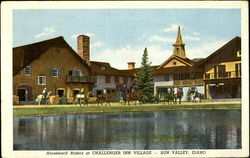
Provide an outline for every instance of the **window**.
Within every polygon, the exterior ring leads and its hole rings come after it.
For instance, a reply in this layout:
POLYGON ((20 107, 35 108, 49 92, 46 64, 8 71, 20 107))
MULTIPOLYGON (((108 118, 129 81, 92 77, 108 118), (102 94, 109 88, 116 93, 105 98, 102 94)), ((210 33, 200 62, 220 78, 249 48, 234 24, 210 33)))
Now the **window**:
POLYGON ((31 75, 31 66, 26 66, 24 69, 24 75, 27 76, 31 75))
POLYGON ((106 67, 105 66, 101 66, 101 70, 106 70, 106 67))
POLYGON ((111 76, 105 76, 105 79, 106 83, 110 83, 111 81, 111 76))
POLYGON ((164 79, 165 81, 169 81, 169 74, 165 74, 167 75, 164 75, 164 79))
POLYGON ((125 85, 126 84, 128 83, 128 77, 124 76, 123 80, 125 85))
POLYGON ((190 72, 190 79, 195 79, 195 72, 190 72))
POLYGON ((69 75, 76 76, 83 76, 83 71, 81 70, 70 70, 69 73, 69 75))
POLYGON ((173 65, 176 65, 178 63, 174 62, 173 61, 173 65))
POLYGON ((117 83, 121 82, 119 80, 119 76, 115 76, 115 83, 119 84, 117 83))
POLYGON ((183 80, 184 79, 184 75, 185 74, 181 73, 179 74, 178 75, 178 80, 183 80))
POLYGON ((58 77, 58 69, 56 68, 52 68, 52 76, 54 77, 58 77))
POLYGON ((46 85, 46 76, 38 76, 38 85, 46 85))
POLYGON ((50 71, 50 76, 53 77, 57 77, 61 76, 61 69, 59 68, 51 68, 50 71))

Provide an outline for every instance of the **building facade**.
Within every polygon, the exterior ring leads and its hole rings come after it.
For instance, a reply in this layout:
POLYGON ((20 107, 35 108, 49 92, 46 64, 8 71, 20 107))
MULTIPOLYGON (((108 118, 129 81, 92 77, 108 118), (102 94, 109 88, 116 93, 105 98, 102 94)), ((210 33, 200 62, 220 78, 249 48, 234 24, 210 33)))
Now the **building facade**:
POLYGON ((185 50, 185 45, 183 42, 181 34, 180 27, 178 27, 178 31, 176 41, 174 45, 173 43, 173 54, 164 62, 160 65, 156 66, 153 66, 153 71, 154 93, 165 93, 171 91, 175 88, 181 88, 183 91, 183 99, 181 100, 187 100, 187 93, 189 88, 192 87, 196 87, 200 93, 204 93, 204 84, 202 76, 203 76, 203 70, 196 66, 196 62, 193 61, 188 58, 187 58, 185 50))
POLYGON ((240 37, 236 37, 230 41, 203 60, 198 64, 197 65, 202 68, 204 72, 203 76, 205 89, 205 98, 210 99, 236 98, 241 98, 241 39, 240 37))
POLYGON ((128 68, 130 69, 125 70, 121 70, 111 67, 109 63, 93 61, 92 62, 91 60, 90 65, 93 71, 92 70, 92 75, 96 76, 97 80, 97 81, 93 88, 93 92, 95 96, 99 94, 103 93, 104 89, 108 92, 113 92, 116 96, 116 100, 123 100, 125 96, 127 91, 132 87, 135 75, 135 70, 133 64, 129 63, 128 64, 128 68))
POLYGON ((90 66, 72 49, 62 37, 58 37, 56 38, 36 43, 18 47, 13 48, 13 94, 19 96, 19 101, 34 101, 38 95, 42 94, 43 89, 46 87, 47 91, 52 91, 52 95, 66 96, 67 98, 71 98, 82 90, 83 92, 87 92, 91 90, 95 81, 94 77, 90 76, 91 72, 90 66))

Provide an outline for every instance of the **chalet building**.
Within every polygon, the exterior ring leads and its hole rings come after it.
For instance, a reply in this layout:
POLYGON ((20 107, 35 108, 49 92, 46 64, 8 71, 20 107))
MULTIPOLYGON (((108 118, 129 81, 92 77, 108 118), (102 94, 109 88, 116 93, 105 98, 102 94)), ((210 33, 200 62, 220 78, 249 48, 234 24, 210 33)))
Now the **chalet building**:
POLYGON ((95 96, 102 93, 105 88, 108 92, 112 92, 116 94, 116 98, 119 99, 123 99, 125 95, 127 90, 131 88, 133 85, 134 78, 135 74, 135 69, 134 64, 136 63, 128 63, 128 69, 126 70, 121 70, 111 67, 109 63, 103 62, 92 61, 91 60, 90 65, 92 69, 92 75, 96 76, 97 80, 96 84, 93 88, 93 92, 95 96))
POLYGON ((203 76, 205 87, 205 96, 207 99, 211 99, 234 98, 241 98, 241 39, 240 37, 236 37, 230 41, 220 48, 203 60, 196 65, 202 68, 204 72, 203 76))
POLYGON ((154 93, 161 93, 168 92, 172 90, 176 87, 182 88, 184 96, 183 95, 183 100, 186 100, 186 95, 189 88, 190 87, 196 87, 200 93, 204 93, 203 71, 203 70, 197 67, 195 62, 187 58, 185 50, 185 45, 183 42, 180 30, 180 27, 178 27, 178 31, 176 41, 174 45, 173 43, 173 54, 164 62, 160 65, 156 66, 153 66, 153 75, 154 89, 154 93))
POLYGON ((38 95, 42 93, 43 89, 46 87, 47 91, 52 91, 52 95, 66 96, 67 98, 71 98, 82 90, 85 92, 87 92, 91 90, 95 81, 95 77, 90 76, 91 70, 89 64, 78 55, 79 54, 87 54, 84 52, 89 51, 89 45, 88 43, 89 39, 87 36, 83 36, 79 39, 82 43, 82 48, 80 47, 78 48, 78 54, 70 47, 62 36, 55 38, 27 45, 17 47, 13 48, 13 94, 19 96, 20 101, 34 101, 38 95))

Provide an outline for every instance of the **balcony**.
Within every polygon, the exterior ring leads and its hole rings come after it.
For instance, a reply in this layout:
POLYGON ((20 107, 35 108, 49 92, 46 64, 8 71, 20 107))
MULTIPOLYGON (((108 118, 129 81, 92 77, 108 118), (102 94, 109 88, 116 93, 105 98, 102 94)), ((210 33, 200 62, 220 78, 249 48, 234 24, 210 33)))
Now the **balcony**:
POLYGON ((229 71, 231 72, 217 73, 218 74, 212 73, 205 73, 204 76, 204 80, 208 80, 219 79, 225 79, 236 78, 240 78, 241 76, 241 72, 239 71, 229 71))
POLYGON ((66 83, 95 83, 96 81, 96 77, 94 76, 83 76, 71 75, 67 75, 66 78, 66 83))
POLYGON ((179 80, 174 80, 174 85, 177 86, 194 86, 203 85, 203 79, 201 78, 199 79, 193 79, 179 80))

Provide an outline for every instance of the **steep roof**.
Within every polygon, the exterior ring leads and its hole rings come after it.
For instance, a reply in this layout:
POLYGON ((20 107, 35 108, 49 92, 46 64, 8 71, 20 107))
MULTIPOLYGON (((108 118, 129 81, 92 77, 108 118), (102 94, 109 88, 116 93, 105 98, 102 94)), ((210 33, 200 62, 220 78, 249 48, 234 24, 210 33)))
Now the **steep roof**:
POLYGON ((224 45, 210 55, 204 59, 200 61, 199 61, 194 65, 199 66, 200 66, 204 64, 205 63, 214 63, 225 62, 236 61, 240 61, 241 59, 241 57, 237 57, 237 51, 240 50, 241 50, 241 38, 237 36, 224 45))
POLYGON ((104 75, 121 76, 134 76, 136 71, 136 69, 130 70, 120 70, 112 67, 109 63, 105 62, 94 61, 90 61, 90 67, 91 65, 93 75, 104 75), (102 67, 105 67, 105 69, 102 69, 102 67))
POLYGON ((171 56, 165 61, 160 65, 159 64, 158 69, 163 68, 164 65, 174 58, 180 61, 181 62, 185 63, 190 66, 193 65, 194 62, 191 60, 187 58, 182 58, 178 56, 174 55, 171 56))
POLYGON ((64 48, 68 48, 72 53, 74 55, 78 58, 80 62, 81 62, 89 69, 90 69, 89 65, 74 51, 64 39, 62 36, 60 36, 58 37, 42 41, 35 43, 30 44, 16 47, 13 48, 13 76, 17 74, 23 68, 31 63, 48 50, 49 48, 53 47, 64 48))

